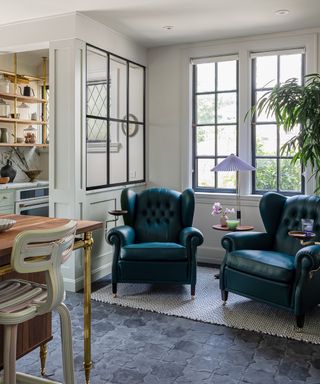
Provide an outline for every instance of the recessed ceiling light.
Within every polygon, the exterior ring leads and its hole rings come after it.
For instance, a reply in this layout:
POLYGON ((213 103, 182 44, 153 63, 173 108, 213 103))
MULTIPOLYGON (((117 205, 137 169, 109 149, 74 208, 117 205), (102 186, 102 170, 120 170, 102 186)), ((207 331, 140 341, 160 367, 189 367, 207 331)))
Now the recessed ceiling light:
POLYGON ((174 26, 172 25, 169 25, 161 27, 166 30, 170 30, 174 29, 174 26))
POLYGON ((291 12, 289 10, 285 9, 281 9, 276 11, 275 10, 275 14, 279 16, 282 16, 287 15, 291 12))

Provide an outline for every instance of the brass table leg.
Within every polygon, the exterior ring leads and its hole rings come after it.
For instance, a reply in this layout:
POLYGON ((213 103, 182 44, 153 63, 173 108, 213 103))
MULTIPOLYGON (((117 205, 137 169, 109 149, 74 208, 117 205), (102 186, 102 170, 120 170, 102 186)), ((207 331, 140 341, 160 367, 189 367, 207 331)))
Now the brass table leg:
POLYGON ((46 372, 46 367, 45 369, 46 363, 47 353, 48 351, 46 342, 45 344, 40 345, 40 354, 39 352, 41 366, 41 370, 40 372, 42 376, 44 376, 46 372))
POLYGON ((86 384, 90 384, 90 373, 92 365, 91 356, 91 254, 93 242, 92 232, 86 232, 84 235, 84 293, 84 360, 83 364, 85 372, 85 376, 86 384))

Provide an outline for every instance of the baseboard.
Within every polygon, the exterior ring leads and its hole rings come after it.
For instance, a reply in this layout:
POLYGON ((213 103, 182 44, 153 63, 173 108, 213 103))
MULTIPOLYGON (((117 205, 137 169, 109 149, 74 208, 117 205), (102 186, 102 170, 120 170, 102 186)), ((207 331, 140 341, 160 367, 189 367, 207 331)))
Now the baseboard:
POLYGON ((224 255, 224 250, 219 247, 215 248, 211 247, 203 247, 203 246, 198 249, 197 256, 197 261, 205 263, 210 264, 220 265, 223 259, 224 255))
MULTIPOLYGON (((84 288, 84 278, 85 277, 81 276, 76 279, 64 278, 64 282, 65 290, 67 291, 76 292, 84 288)), ((93 270, 92 271, 91 277, 92 283, 107 275, 111 273, 112 262, 111 264, 111 262, 104 265, 100 266, 93 270)))

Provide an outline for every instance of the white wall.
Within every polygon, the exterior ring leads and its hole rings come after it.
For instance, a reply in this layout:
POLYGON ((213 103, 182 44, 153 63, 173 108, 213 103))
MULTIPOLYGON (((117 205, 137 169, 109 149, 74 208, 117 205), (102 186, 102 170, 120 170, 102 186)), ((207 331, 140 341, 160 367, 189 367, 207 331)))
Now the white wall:
MULTIPOLYGON (((241 61, 249 60, 250 52, 298 47, 306 47, 307 53, 307 72, 311 73, 320 69, 317 62, 317 31, 302 31, 290 33, 255 36, 251 38, 243 38, 155 48, 148 50, 148 81, 149 127, 148 149, 149 157, 148 170, 149 180, 152 185, 160 185, 181 190, 192 185, 191 178, 191 76, 190 59, 196 57, 217 56, 231 54, 238 54, 241 61)), ((222 259, 224 253, 221 247, 220 242, 223 232, 212 230, 211 226, 219 221, 218 217, 211 217, 211 209, 213 202, 218 201, 228 207, 236 207, 235 195, 196 193, 196 210, 194 224, 204 233, 205 241, 198 253, 200 261, 219 263, 222 259)), ((245 115, 250 106, 250 67, 240 65, 239 72, 239 86, 241 94, 239 109, 239 139, 241 144, 239 156, 250 163, 251 155, 251 142, 249 122, 244 122, 245 115)), ((241 173, 240 185, 241 193, 242 223, 254 226, 257 231, 263 230, 263 226, 258 212, 259 196, 250 196, 251 180, 249 173, 241 173)), ((310 182, 307 186, 307 193, 312 193, 314 183, 310 182)))

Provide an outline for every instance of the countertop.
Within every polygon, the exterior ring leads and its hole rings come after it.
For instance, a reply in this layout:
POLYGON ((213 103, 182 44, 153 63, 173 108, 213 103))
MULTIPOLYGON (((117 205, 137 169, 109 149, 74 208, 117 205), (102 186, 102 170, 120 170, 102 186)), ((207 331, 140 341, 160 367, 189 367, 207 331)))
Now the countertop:
POLYGON ((30 182, 15 182, 4 184, 0 184, 0 190, 15 189, 23 189, 27 188, 44 187, 49 186, 49 182, 46 180, 36 180, 38 181, 30 182))

